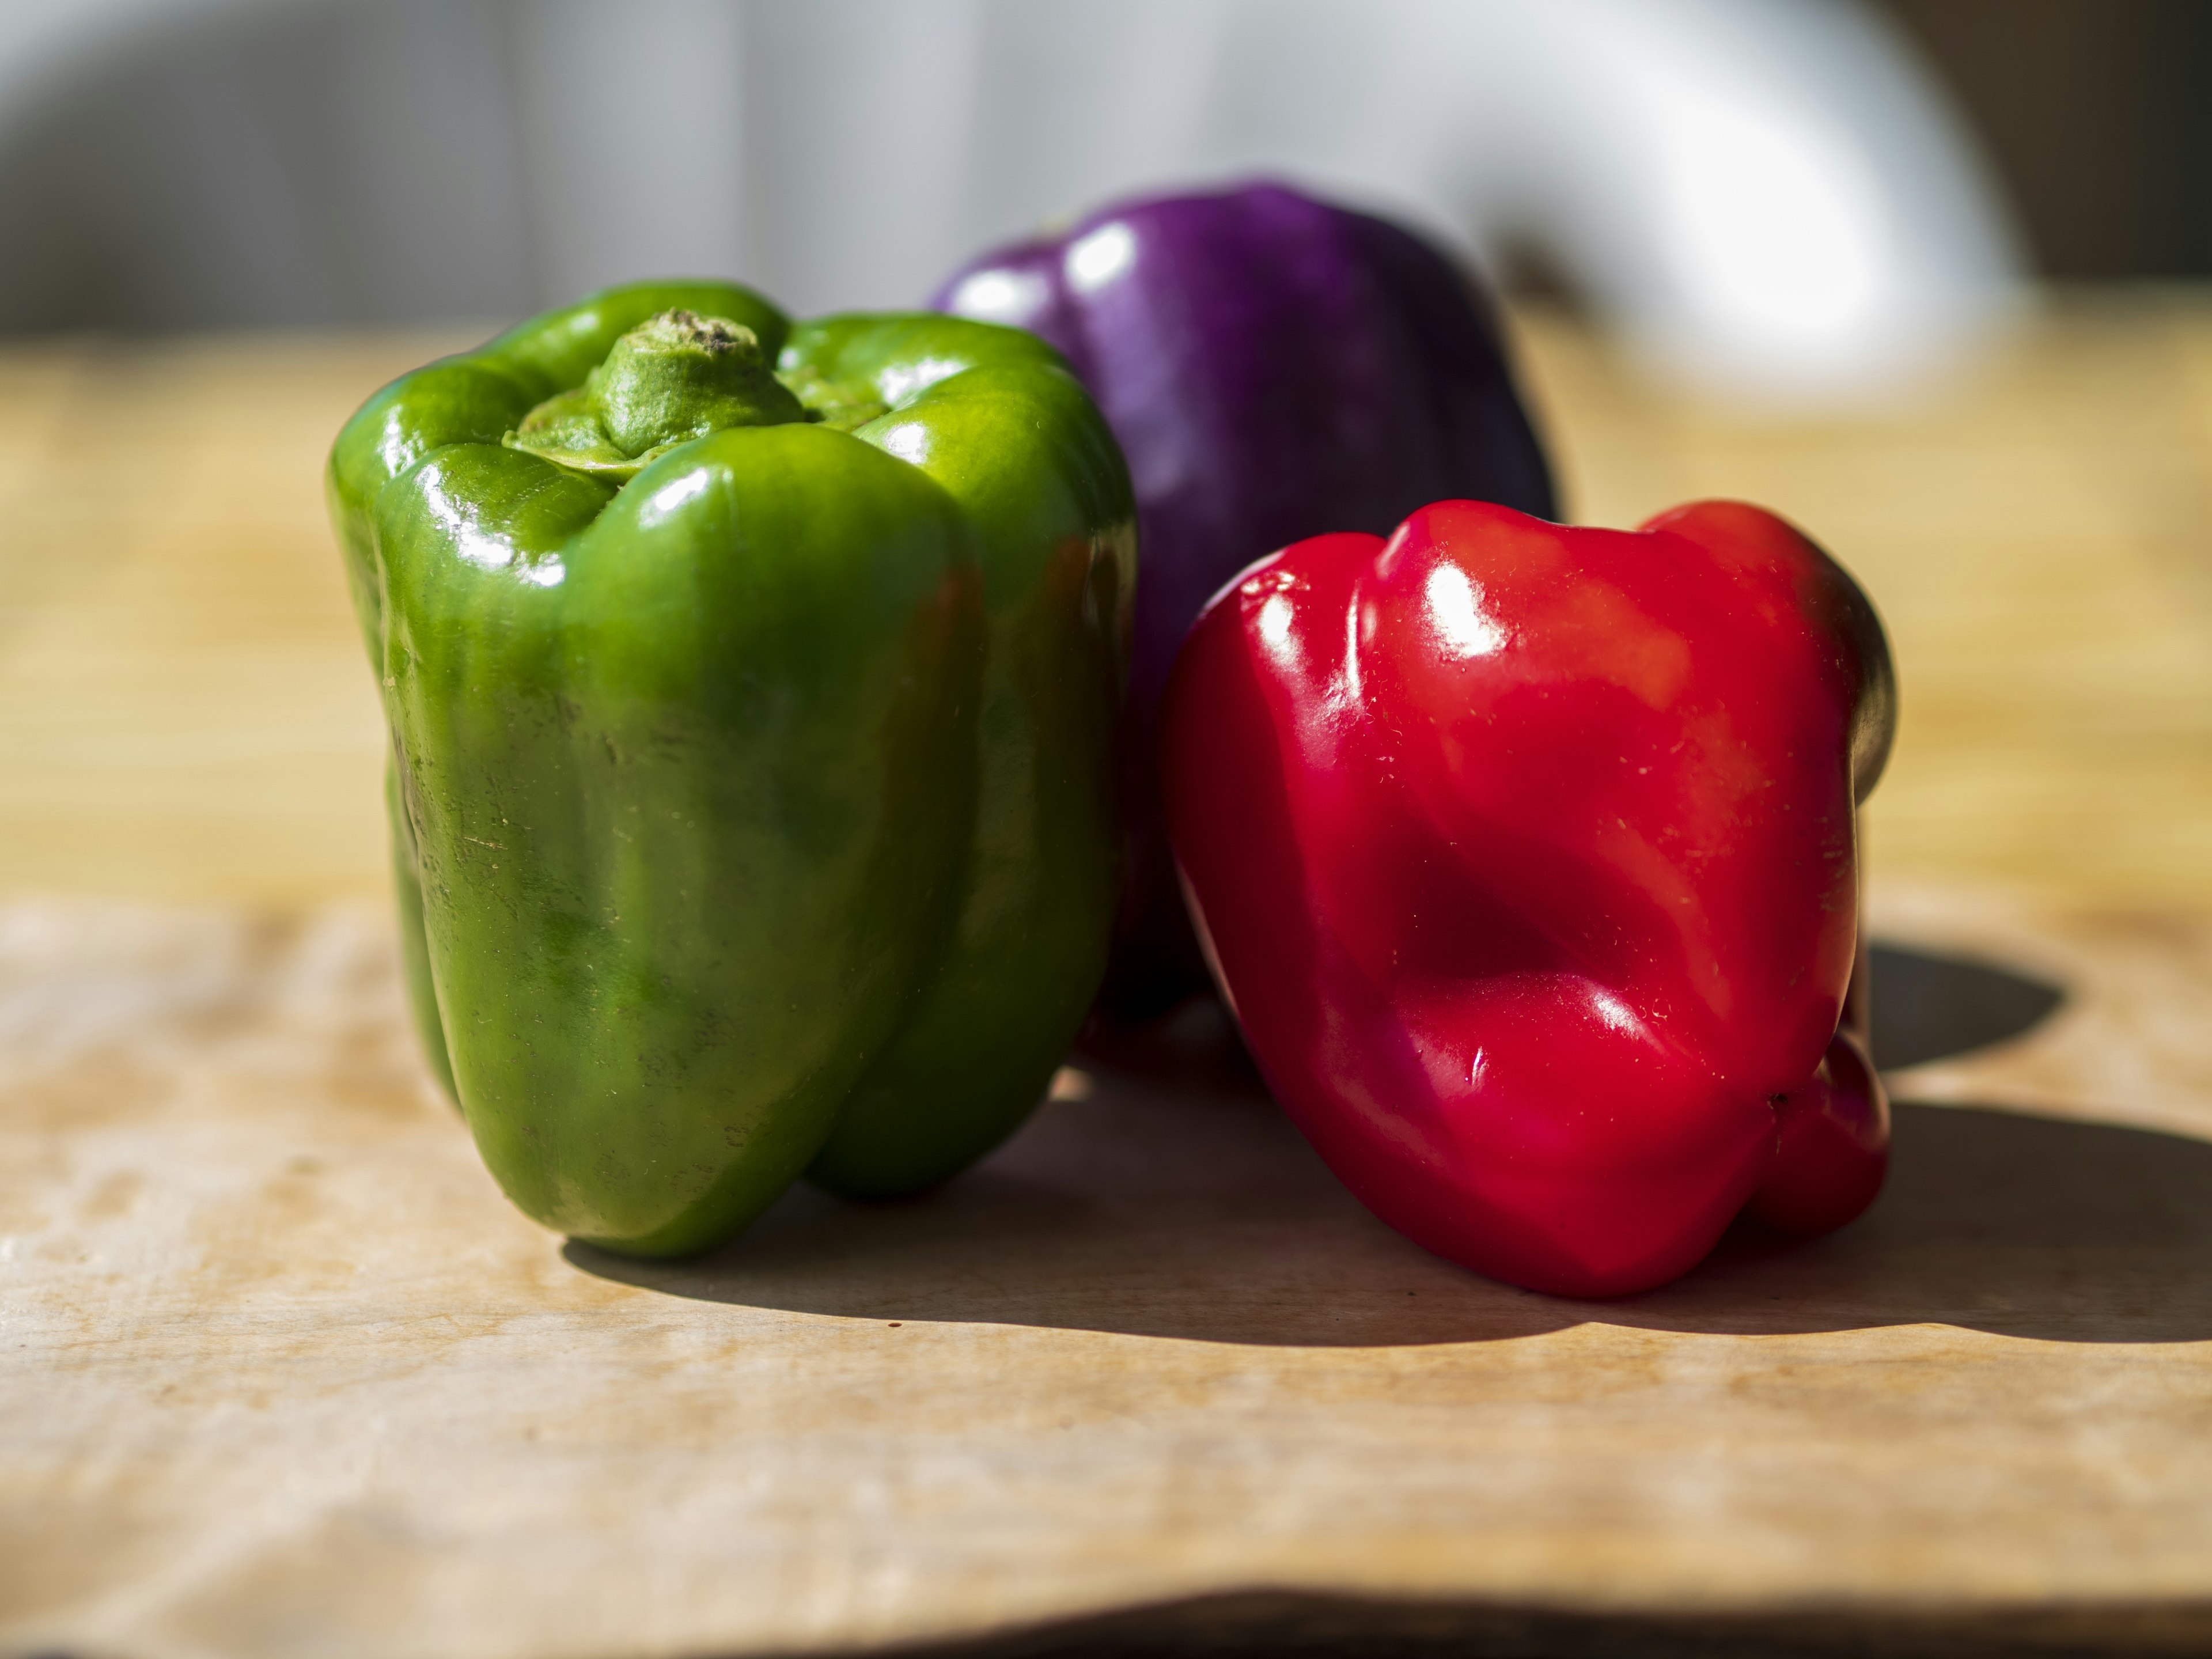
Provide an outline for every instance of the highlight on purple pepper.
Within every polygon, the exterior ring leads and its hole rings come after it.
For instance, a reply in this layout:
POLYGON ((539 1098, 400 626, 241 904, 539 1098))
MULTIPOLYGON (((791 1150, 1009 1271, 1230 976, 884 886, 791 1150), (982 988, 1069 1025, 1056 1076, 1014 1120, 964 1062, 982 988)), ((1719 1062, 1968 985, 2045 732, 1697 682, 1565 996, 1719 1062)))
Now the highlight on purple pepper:
POLYGON ((952 274, 929 302, 934 308, 1031 330, 1059 349, 1091 392, 1128 458, 1139 506, 1139 556, 1129 692, 1121 756, 1125 867, 1115 949, 1097 1013, 1116 1024, 1143 1021, 1206 986, 1206 974, 1179 891, 1156 779, 1160 701, 1178 646, 1208 598, 1246 564, 1296 540, 1337 530, 1385 533, 1419 507, 1449 498, 1492 501, 1547 519, 1557 514, 1549 466, 1515 385, 1491 301, 1469 271, 1411 229, 1278 183, 1262 181, 1214 192, 1156 196, 1104 206, 1064 233, 984 252, 952 274))

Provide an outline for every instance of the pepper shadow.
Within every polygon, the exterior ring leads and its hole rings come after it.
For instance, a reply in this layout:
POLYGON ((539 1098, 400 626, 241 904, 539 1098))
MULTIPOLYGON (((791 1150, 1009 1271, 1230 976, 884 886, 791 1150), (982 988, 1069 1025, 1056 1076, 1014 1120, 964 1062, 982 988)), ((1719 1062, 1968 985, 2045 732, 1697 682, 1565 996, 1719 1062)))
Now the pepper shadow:
MULTIPOLYGON (((1742 1224, 1683 1280, 1639 1297, 1601 1303, 1551 1298, 1486 1280, 1424 1253, 1375 1220, 1346 1192, 1262 1094, 1230 1086, 1215 1069, 1206 1083, 1100 1071, 1087 1098, 1052 1102, 1001 1152, 959 1179, 911 1201, 854 1206, 801 1187, 732 1244, 683 1262, 641 1262, 572 1243, 565 1255, 583 1271, 682 1297, 878 1321, 1013 1323, 1251 1344, 1324 1346, 1432 1344, 1526 1336, 1591 1321, 1686 1332, 1778 1334, 1934 1322, 2052 1341, 2154 1342, 2212 1338, 2212 1144, 2169 1133, 1976 1107, 1899 1105, 1891 1182, 1868 1216, 1829 1238, 1798 1242, 1742 1224)), ((1992 1006, 2027 1009, 2027 996, 1989 988, 1996 967, 1965 962, 1946 982, 1943 958, 1914 955, 1927 995, 1969 1012, 1954 1038, 1995 1030, 1992 1006)))
POLYGON ((2061 988, 1999 966, 1965 957, 1938 955, 1877 942, 1871 946, 1871 1020, 1875 1064, 1885 1072, 1933 1061, 2008 1040, 2033 1028, 2057 1010, 2065 1000, 2061 988))

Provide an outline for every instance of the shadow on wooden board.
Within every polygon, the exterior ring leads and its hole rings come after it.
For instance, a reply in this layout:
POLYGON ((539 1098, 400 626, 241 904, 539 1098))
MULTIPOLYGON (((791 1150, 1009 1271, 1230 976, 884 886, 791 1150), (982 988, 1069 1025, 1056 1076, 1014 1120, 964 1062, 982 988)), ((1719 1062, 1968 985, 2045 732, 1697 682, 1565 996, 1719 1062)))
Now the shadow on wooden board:
POLYGON ((1871 948, 1872 1023, 1875 1064, 1885 1072, 1984 1048, 2026 1033, 2054 1012, 2065 999, 2061 988, 1994 964, 1876 943, 1871 948))
MULTIPOLYGON (((1651 1293, 1605 1303, 1552 1298, 1488 1281, 1425 1254, 1372 1218, 1342 1188, 1261 1092, 1225 1085, 1218 1057, 1173 1080, 1101 1069, 1086 1098, 1053 1102, 991 1160, 936 1192, 905 1202, 855 1206, 802 1187, 731 1245, 692 1261, 644 1263, 571 1243, 568 1257, 587 1272, 680 1297, 866 1319, 1016 1323, 1231 1342, 1307 1346, 1436 1344, 1525 1336, 1588 1322, 1682 1332, 1768 1334, 1936 1322, 2016 1337, 2113 1344, 2212 1339, 2212 1144, 2162 1133, 1971 1107, 1899 1104, 1892 1179, 1869 1215, 1832 1237, 1802 1243, 1740 1224, 1691 1275, 1651 1293)), ((1893 987, 1879 1007, 1917 1060, 2014 1036, 2057 1005, 2057 991, 1985 965, 1891 951, 1876 967, 1893 987)))
POLYGON ((1863 1612, 1814 1609, 1784 1615, 1668 1619, 1269 1593, 1226 1595, 1109 1614, 975 1643, 898 1649, 902 1659, 2111 1659, 2114 1656, 2196 1656, 2212 1650, 2212 1607, 2082 1607, 2009 1613, 1870 1616, 1863 1612))

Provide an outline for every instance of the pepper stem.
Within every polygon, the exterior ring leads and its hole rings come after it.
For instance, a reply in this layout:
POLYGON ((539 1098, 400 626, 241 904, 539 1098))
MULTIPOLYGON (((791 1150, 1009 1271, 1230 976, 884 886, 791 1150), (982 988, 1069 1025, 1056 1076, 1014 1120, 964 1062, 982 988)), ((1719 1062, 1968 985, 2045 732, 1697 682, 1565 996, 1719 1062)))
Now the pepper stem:
POLYGON ((681 309, 659 313, 623 335, 582 386, 557 395, 534 408, 506 441, 576 471, 625 480, 667 448, 726 428, 792 423, 810 418, 798 398, 775 379, 756 334, 744 325, 681 309))
POLYGON ((742 325, 677 309, 657 315, 622 337, 590 380, 603 425, 616 447, 634 458, 664 444, 683 441, 727 427, 779 424, 802 421, 805 412, 795 396, 775 380, 754 332, 742 325))

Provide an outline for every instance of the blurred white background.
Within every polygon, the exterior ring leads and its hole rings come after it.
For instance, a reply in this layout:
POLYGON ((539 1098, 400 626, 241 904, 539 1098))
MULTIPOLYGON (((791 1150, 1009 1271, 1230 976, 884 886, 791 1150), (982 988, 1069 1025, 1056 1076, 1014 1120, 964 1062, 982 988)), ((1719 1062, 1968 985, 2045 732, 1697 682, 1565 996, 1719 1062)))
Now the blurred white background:
POLYGON ((614 281, 656 274, 738 275, 799 311, 917 304, 947 269, 980 247, 1128 191, 1268 172, 1310 183, 1419 223, 1482 265, 1547 271, 1620 331, 1659 371, 1743 394, 1817 404, 1882 392, 1951 362, 2017 306, 2021 262, 2003 205, 1960 125, 1911 49, 1875 14, 1847 0, 7 0, 0 7, 0 330, 509 319, 614 281))

